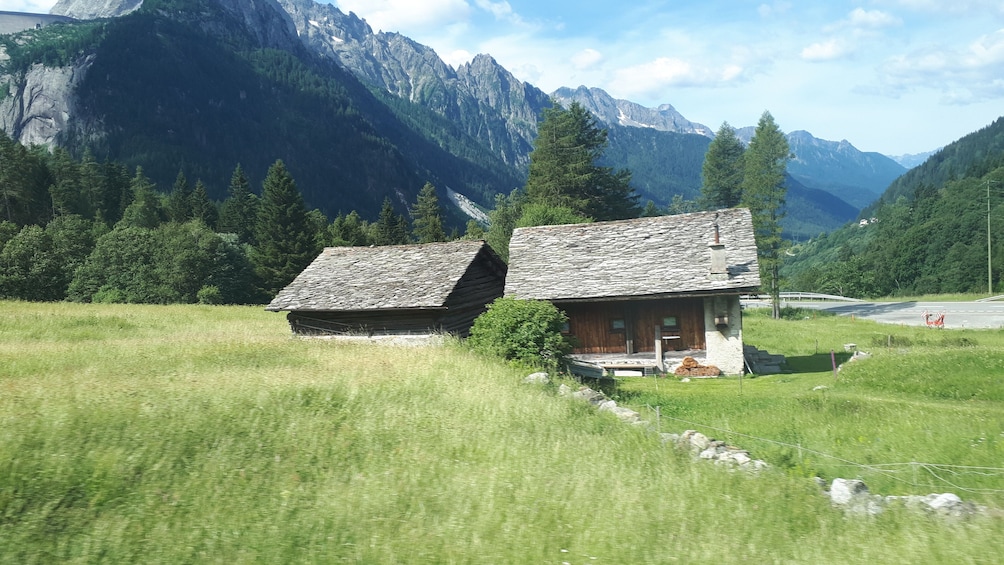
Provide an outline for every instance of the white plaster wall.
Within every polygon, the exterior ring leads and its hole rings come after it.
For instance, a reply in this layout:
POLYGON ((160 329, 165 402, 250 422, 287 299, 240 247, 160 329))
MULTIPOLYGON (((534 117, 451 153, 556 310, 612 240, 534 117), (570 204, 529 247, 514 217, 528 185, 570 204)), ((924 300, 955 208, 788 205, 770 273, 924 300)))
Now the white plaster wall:
POLYGON ((725 374, 741 374, 744 367, 742 329, 742 313, 738 296, 717 296, 704 299, 704 312, 705 316, 707 364, 715 365, 725 374), (723 330, 719 330, 715 325, 715 316, 721 314, 727 314, 729 318, 729 326, 723 330))

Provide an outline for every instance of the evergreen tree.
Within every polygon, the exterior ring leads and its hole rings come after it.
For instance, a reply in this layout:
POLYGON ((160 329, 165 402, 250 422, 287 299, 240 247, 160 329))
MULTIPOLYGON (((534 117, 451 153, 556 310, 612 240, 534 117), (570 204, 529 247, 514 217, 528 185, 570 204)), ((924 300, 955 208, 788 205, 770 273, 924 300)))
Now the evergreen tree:
POLYGON ((674 194, 670 204, 667 209, 667 210, 670 215, 674 215, 694 212, 698 210, 698 206, 696 202, 691 200, 687 200, 680 194, 674 194))
POLYGON ((486 236, 486 241, 504 261, 508 262, 508 249, 512 234, 523 212, 525 195, 517 188, 508 195, 500 194, 496 195, 495 206, 489 213, 489 229, 486 236))
POLYGON ((104 189, 104 180, 101 170, 100 164, 96 162, 89 148, 84 151, 83 156, 78 166, 78 183, 81 195, 85 202, 88 213, 85 217, 89 219, 102 218, 102 209, 104 189))
POLYGON ((199 220, 211 229, 216 229, 219 213, 215 203, 210 200, 205 184, 204 184, 201 179, 197 180, 195 188, 190 196, 191 219, 199 220))
POLYGON ((392 202, 389 197, 386 197, 382 205, 381 210, 374 228, 373 241, 376 246, 405 244, 410 242, 407 219, 395 212, 392 202))
POLYGON ((780 267, 783 261, 783 245, 780 222, 784 215, 786 188, 784 183, 787 162, 790 158, 790 150, 786 139, 770 113, 765 111, 760 119, 744 156, 744 177, 741 185, 742 205, 750 209, 758 252, 759 263, 762 282, 767 288, 772 300, 774 318, 780 318, 780 267))
POLYGON ((277 160, 269 169, 263 184, 263 196, 259 207, 255 231, 256 245, 250 258, 263 285, 263 291, 272 296, 296 277, 317 255, 320 250, 302 197, 292 177, 281 160, 277 160))
POLYGON ((328 244, 332 246, 363 246, 370 245, 370 240, 367 234, 368 227, 366 222, 362 220, 357 212, 353 210, 347 216, 339 215, 328 228, 329 235, 328 240, 328 244))
POLYGON ((523 206, 522 212, 514 227, 527 227, 545 225, 559 225, 564 224, 587 223, 592 222, 591 218, 579 215, 572 209, 565 207, 558 207, 550 206, 539 203, 528 203, 523 206))
POLYGON ((131 178, 128 170, 124 165, 106 160, 101 167, 102 176, 101 203, 96 213, 109 228, 116 225, 121 219, 127 207, 132 203, 134 196, 131 186, 131 178))
POLYGON ((486 236, 486 233, 482 225, 473 219, 469 219, 465 227, 465 232, 462 238, 466 240, 484 240, 486 236))
POLYGON ((641 214, 641 217, 653 217, 662 216, 664 213, 659 208, 652 200, 648 200, 641 214))
POLYGON ((183 172, 179 170, 171 192, 167 200, 167 213, 170 220, 177 223, 185 223, 192 218, 192 190, 183 172))
POLYGON ((573 102, 567 110, 558 105, 545 110, 530 159, 529 174, 525 190, 528 201, 554 207, 568 208, 580 216, 587 216, 598 220, 619 219, 637 217, 640 211, 637 203, 638 197, 630 186, 630 173, 625 170, 615 171, 611 168, 597 165, 607 145, 607 131, 599 128, 593 116, 580 104, 573 102))
POLYGON ((735 130, 727 122, 723 122, 708 148, 702 168, 701 206, 708 210, 736 207, 741 199, 741 193, 744 174, 743 157, 745 149, 735 130))
POLYGON ((130 183, 130 190, 132 194, 132 201, 122 214, 122 218, 115 227, 135 227, 151 229, 156 227, 163 221, 164 215, 163 207, 160 196, 155 190, 155 186, 143 173, 142 167, 137 166, 135 175, 130 183))
POLYGON ((37 153, 31 152, 0 129, 0 218, 20 225, 45 223, 51 216, 51 201, 49 189, 53 179, 37 153))
POLYGON ((415 206, 411 210, 414 228, 414 235, 419 243, 425 243, 446 241, 446 235, 443 229, 442 215, 436 190, 432 184, 427 182, 419 192, 415 206))
POLYGON ((49 158, 48 167, 53 177, 53 183, 49 188, 53 216, 69 214, 76 214, 86 217, 91 215, 79 184, 80 178, 80 172, 77 164, 65 149, 56 147, 49 158))
POLYGON ((240 243, 254 244, 254 229, 259 199, 251 190, 249 180, 239 163, 233 172, 228 190, 228 198, 222 203, 217 229, 222 233, 235 233, 240 243))

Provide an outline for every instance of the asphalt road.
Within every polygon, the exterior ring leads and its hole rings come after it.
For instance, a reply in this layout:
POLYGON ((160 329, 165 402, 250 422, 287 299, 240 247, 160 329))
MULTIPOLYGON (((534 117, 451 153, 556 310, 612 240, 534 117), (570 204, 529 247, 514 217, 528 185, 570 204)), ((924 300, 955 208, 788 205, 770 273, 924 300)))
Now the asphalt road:
MULTIPOLYGON (((1004 302, 881 302, 877 303, 867 302, 846 303, 842 302, 783 301, 784 306, 802 307, 828 311, 843 316, 853 316, 885 323, 924 326, 925 322, 923 315, 925 311, 932 313, 932 320, 942 313, 945 313, 944 324, 946 329, 978 328, 1004 329, 1004 302)), ((770 303, 759 301, 750 301, 748 307, 768 307, 770 303)))

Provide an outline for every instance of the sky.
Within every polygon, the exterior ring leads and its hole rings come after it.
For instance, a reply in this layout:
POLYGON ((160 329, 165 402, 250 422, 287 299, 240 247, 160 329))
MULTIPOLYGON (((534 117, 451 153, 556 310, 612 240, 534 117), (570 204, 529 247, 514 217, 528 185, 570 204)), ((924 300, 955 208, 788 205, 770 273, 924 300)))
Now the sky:
MULTIPOLYGON (((365 19, 377 31, 398 32, 432 48, 448 63, 457 67, 480 53, 488 53, 518 78, 551 93, 559 87, 596 86, 616 97, 651 107, 669 103, 690 120, 717 129, 725 121, 737 128, 755 125, 764 111, 769 111, 783 131, 805 130, 824 140, 847 140, 860 150, 895 155, 932 151, 985 126, 1004 114, 1004 2, 998 0, 867 0, 854 1, 640 0, 615 2, 601 0, 330 0, 336 7, 365 19)), ((0 0, 0 10, 47 12, 55 0, 0 0)))

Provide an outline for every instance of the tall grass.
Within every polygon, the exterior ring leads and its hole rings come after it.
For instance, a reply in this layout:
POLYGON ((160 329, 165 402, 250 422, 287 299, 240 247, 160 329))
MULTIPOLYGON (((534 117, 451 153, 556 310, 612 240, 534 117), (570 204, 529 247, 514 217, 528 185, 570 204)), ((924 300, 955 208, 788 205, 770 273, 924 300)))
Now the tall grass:
MULTIPOLYGON (((522 385, 520 371, 473 355, 454 343, 444 348, 375 347, 290 338, 282 316, 235 307, 31 304, 0 303, 0 561, 5 563, 104 562, 629 563, 702 562, 988 562, 1003 550, 999 518, 990 515, 956 522, 897 511, 872 518, 848 517, 833 509, 811 482, 778 470, 750 476, 700 464, 660 444, 656 435, 554 394, 553 388, 522 385)), ((730 381, 706 383, 728 398, 730 381)))

